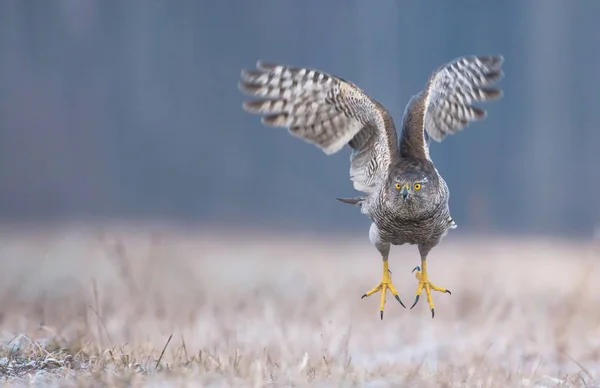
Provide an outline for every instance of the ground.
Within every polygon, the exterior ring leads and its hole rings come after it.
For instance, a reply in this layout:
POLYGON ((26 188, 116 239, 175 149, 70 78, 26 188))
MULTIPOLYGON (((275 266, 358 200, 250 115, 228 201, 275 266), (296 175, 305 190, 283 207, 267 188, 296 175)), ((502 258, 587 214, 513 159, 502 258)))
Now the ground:
MULTIPOLYGON (((381 279, 381 261, 365 235, 331 238, 306 235, 294 238, 280 234, 224 230, 207 232, 125 227, 97 228, 74 226, 57 230, 0 231, 0 371, 3 382, 18 385, 77 386, 249 386, 492 387, 600 386, 600 246, 591 242, 544 239, 491 239, 452 232, 429 256, 430 280, 451 290, 453 295, 435 293, 436 315, 433 320, 424 299, 412 310, 402 308, 392 297, 388 298, 383 322, 379 318, 379 297, 359 298, 381 279)), ((411 271, 419 262, 417 247, 394 247, 389 258, 394 281, 405 304, 411 306, 417 281, 411 271)))

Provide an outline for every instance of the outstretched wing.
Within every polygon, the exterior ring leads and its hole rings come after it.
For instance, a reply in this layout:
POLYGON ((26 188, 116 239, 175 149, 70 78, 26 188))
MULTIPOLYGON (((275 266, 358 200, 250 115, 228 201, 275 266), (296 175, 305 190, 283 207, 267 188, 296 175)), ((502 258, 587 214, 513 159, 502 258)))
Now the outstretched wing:
POLYGON ((438 68, 431 76, 422 92, 412 98, 407 106, 404 117, 400 147, 400 152, 402 156, 424 157, 429 158, 428 145, 428 138, 441 142, 447 135, 456 133, 467 127, 470 122, 485 119, 486 111, 471 104, 496 99, 502 97, 502 91, 491 86, 503 77, 501 67, 504 60, 502 56, 468 56, 458 58, 438 68))
POLYGON ((385 179, 391 162, 398 157, 397 135, 391 115, 381 104, 352 83, 317 70, 273 64, 259 61, 256 70, 243 70, 241 76, 240 91, 261 99, 245 101, 243 107, 247 112, 264 115, 262 123, 269 126, 284 127, 293 135, 319 147, 325 154, 329 155, 337 152, 347 143, 352 149, 350 175, 355 189, 368 193, 373 192, 378 183, 385 179))

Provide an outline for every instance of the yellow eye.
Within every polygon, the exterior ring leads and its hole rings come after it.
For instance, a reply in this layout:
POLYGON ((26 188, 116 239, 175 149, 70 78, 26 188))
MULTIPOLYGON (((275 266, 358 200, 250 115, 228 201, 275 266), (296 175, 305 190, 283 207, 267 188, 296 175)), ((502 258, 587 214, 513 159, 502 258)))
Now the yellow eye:
POLYGON ((421 189, 421 184, 417 183, 414 184, 414 189, 418 191, 419 190, 421 189))
POLYGON ((398 190, 400 190, 401 186, 399 183, 396 183, 395 188, 398 190))

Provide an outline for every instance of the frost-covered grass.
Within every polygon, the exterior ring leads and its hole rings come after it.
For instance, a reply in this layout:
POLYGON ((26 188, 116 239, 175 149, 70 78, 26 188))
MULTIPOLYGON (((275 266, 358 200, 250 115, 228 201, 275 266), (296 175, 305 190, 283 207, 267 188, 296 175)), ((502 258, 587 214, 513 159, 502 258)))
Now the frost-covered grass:
MULTIPOLYGON (((159 233, 143 228, 114 227, 101 231, 74 227, 60 230, 0 233, 0 375, 4 383, 58 386, 363 386, 444 387, 599 386, 600 370, 600 250, 592 245, 566 241, 469 238, 452 233, 431 255, 429 263, 430 280, 453 291, 451 296, 435 293, 436 317, 432 320, 424 297, 413 310, 404 309, 389 297, 383 322, 379 318, 379 294, 361 301, 360 296, 380 280, 382 263, 366 237, 335 239, 278 236, 227 231, 170 231, 159 233)), ((405 304, 412 304, 416 281, 411 271, 418 262, 416 246, 393 248, 390 261, 394 282, 405 304)))

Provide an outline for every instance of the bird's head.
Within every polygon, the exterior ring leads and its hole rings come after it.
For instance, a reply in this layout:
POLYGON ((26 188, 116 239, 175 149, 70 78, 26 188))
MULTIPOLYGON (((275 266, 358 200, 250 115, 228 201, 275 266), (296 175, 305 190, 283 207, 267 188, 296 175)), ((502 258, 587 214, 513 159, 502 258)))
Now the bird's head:
POLYGON ((390 184, 389 191, 395 203, 401 206, 406 205, 417 205, 426 203, 435 188, 434 186, 426 174, 418 172, 409 171, 397 174, 391 179, 390 184))

